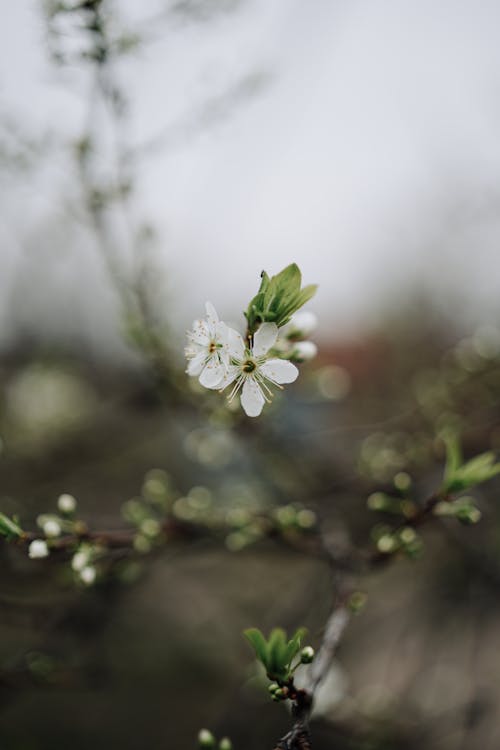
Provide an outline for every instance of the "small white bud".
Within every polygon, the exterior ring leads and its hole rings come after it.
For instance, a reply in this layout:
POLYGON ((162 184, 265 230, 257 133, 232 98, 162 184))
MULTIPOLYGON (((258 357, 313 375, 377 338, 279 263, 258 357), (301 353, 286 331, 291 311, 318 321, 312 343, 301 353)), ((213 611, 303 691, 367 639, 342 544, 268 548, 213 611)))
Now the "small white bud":
POLYGON ((63 513, 72 513, 76 510, 77 503, 76 499, 72 495, 64 493, 60 495, 57 501, 57 505, 59 510, 63 513))
POLYGON ((72 558, 71 565, 72 569, 76 572, 82 571, 85 567, 89 561, 89 552, 81 550, 74 554, 72 558))
POLYGON ((28 554, 31 559, 39 559, 47 557, 49 554, 49 550, 47 544, 44 540, 37 539, 32 541, 29 546, 28 554))
POLYGON ((317 346, 311 341, 300 341, 295 344, 292 353, 292 358, 297 361, 302 361, 300 362, 308 361, 314 358, 317 354, 317 346))
POLYGON ((86 565, 80 572, 80 577, 83 583, 87 585, 91 585, 95 582, 96 576, 96 568, 90 565, 86 565))
POLYGON ((59 522, 55 519, 49 519, 44 521, 42 525, 42 529, 45 535, 50 538, 58 537, 61 533, 61 526, 59 522))
POLYGON ((300 659, 302 664, 309 664, 314 660, 315 652, 313 648, 309 646, 303 648, 300 655, 300 659))
POLYGON ((150 518, 146 518, 141 522, 140 528, 143 534, 147 537, 153 538, 159 535, 161 531, 160 523, 156 519, 150 518))
POLYGON ((198 735, 198 742, 200 748, 215 748, 215 739, 213 735, 209 730, 205 729, 201 729, 198 735))
POLYGON ((290 327, 287 335, 291 338, 298 338, 296 337, 304 338, 311 334, 317 328, 317 316, 313 313, 309 311, 301 311, 292 316, 289 325, 290 327))

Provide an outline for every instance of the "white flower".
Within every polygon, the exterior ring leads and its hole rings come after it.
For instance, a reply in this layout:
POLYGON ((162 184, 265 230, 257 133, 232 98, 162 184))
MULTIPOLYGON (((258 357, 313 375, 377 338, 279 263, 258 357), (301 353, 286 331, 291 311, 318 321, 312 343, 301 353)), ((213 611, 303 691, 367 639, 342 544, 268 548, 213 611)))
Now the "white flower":
POLYGON ((188 360, 187 374, 194 376, 199 376, 199 382, 206 388, 216 388, 226 373, 229 362, 229 358, 227 346, 228 328, 224 322, 220 321, 212 303, 206 302, 206 319, 194 320, 193 329, 187 333, 189 342, 185 350, 185 354, 188 360))
POLYGON ((75 498, 71 494, 64 494, 60 495, 57 501, 58 509, 63 513, 72 513, 75 511, 77 503, 75 498))
POLYGON ((31 542, 28 549, 28 554, 31 559, 39 559, 47 557, 49 554, 47 543, 43 540, 37 539, 31 542))
POLYGON ((224 390, 229 384, 235 383, 228 398, 231 402, 241 387, 241 405, 248 416, 253 417, 259 416, 265 403, 271 400, 272 392, 267 383, 279 386, 295 381, 298 375, 298 369, 291 362, 277 358, 268 359, 267 354, 273 347, 278 335, 278 327, 273 323, 263 323, 254 335, 252 348, 247 349, 241 336, 232 329, 228 328, 228 350, 231 361, 226 375, 219 385, 224 390))

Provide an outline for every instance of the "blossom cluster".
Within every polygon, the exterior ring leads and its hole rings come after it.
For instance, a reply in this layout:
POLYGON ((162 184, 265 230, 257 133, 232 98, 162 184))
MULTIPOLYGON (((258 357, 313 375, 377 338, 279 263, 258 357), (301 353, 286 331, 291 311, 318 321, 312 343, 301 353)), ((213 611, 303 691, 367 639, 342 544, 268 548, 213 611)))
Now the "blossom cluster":
POLYGON ((316 324, 316 317, 310 312, 296 313, 284 328, 282 336, 275 322, 262 322, 253 334, 244 339, 238 332, 220 320, 212 304, 206 302, 206 318, 194 321, 192 329, 187 333, 188 343, 184 351, 188 360, 187 373, 198 378, 201 385, 207 388, 222 391, 231 386, 228 397, 229 403, 240 393, 241 406, 249 417, 259 417, 266 402, 271 402, 273 385, 280 388, 285 384, 294 382, 298 376, 298 369, 292 361, 302 362, 316 355, 316 347, 313 342, 301 340, 312 331, 316 324))

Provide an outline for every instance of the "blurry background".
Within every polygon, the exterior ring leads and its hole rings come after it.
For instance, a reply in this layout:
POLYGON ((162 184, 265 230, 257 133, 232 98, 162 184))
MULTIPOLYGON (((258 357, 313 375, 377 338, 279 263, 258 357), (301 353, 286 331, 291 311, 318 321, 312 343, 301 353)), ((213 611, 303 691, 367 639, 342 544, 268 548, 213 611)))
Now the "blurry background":
MULTIPOLYGON (((93 0, 89 2, 23 2, 5 8, 0 31, 0 381, 0 510, 18 514, 28 527, 65 491, 77 495, 81 515, 98 528, 122 528, 121 503, 140 493, 146 473, 157 466, 169 474, 175 498, 203 485, 218 513, 303 503, 357 545, 366 544, 377 518, 366 509, 366 497, 377 488, 394 490, 394 475, 409 473, 416 498, 424 499, 439 481, 443 455, 436 433, 449 424, 463 432, 468 455, 500 446, 499 216, 500 10, 497 2, 274 2, 259 0, 93 0), (262 267, 272 274, 294 260, 302 269, 305 283, 321 283, 311 307, 318 315, 320 355, 257 424, 227 410, 218 394, 201 394, 183 375, 184 332, 210 299, 223 318, 242 328, 241 312, 255 292, 262 267)), ((0 745, 10 750, 79 747, 191 747, 203 724, 233 737, 236 750, 271 746, 289 721, 252 683, 251 656, 240 635, 242 628, 307 625, 316 644, 329 609, 329 571, 306 557, 243 534, 229 540, 176 545, 147 559, 136 555, 129 566, 89 590, 76 587, 66 564, 29 561, 21 551, 0 546, 0 745)), ((401 563, 366 580, 368 607, 345 637, 315 730, 316 748, 497 748, 500 660, 497 655, 500 519, 494 482, 481 492, 482 523, 470 530, 451 524, 426 537, 424 558, 401 563)))

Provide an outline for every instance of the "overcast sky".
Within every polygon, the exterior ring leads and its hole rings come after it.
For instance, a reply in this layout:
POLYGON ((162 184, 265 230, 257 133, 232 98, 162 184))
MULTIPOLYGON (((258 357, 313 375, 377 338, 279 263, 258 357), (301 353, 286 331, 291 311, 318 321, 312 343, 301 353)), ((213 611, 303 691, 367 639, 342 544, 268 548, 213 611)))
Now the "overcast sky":
MULTIPOLYGON (((500 168, 500 3, 492 0, 310 0, 249 0, 204 22, 146 22, 167 4, 153 0, 137 3, 122 0, 114 4, 132 27, 148 32, 141 50, 123 62, 117 72, 132 104, 126 136, 129 144, 156 144, 141 157, 135 200, 139 213, 158 227, 161 259, 175 303, 176 324, 183 331, 208 298, 232 321, 254 293, 262 267, 274 273, 293 260, 300 264, 306 282, 321 282, 314 308, 321 314, 323 334, 340 336, 365 328, 391 290, 422 278, 437 292, 442 284, 454 292, 471 315, 490 319, 499 310, 500 168)), ((81 232, 60 228, 71 171, 64 151, 54 148, 34 174, 0 177, 2 203, 0 301, 0 336, 4 342, 15 327, 34 325, 60 335, 82 331, 99 346, 111 333, 103 318, 109 307, 101 265, 81 232)), ((0 117, 13 116, 28 136, 56 133, 60 142, 68 142, 82 134, 88 111, 89 77, 80 71, 58 71, 48 62, 39 2, 26 1, 7 5, 0 28, 0 117)))

